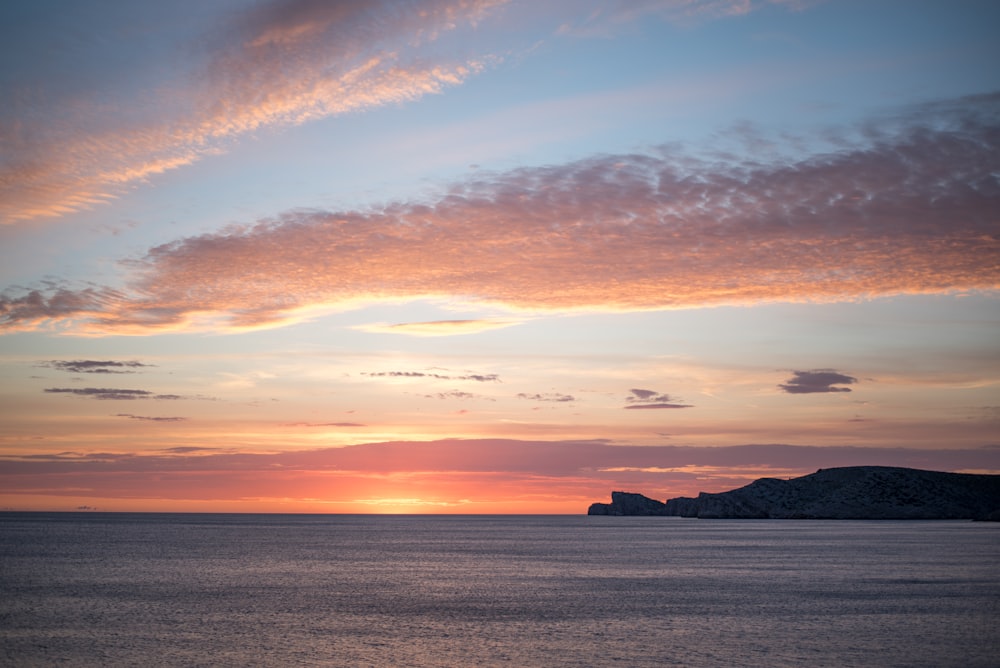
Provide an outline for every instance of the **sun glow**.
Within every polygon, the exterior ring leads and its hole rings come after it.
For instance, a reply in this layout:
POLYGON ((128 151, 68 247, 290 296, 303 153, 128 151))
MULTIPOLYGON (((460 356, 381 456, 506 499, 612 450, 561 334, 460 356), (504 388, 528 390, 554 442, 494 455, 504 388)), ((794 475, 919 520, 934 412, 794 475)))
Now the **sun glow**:
POLYGON ((434 513, 451 513, 462 512, 461 508, 470 506, 472 502, 466 499, 453 502, 449 501, 430 500, 418 498, 376 498, 359 500, 352 502, 364 509, 361 511, 379 514, 411 514, 434 513))

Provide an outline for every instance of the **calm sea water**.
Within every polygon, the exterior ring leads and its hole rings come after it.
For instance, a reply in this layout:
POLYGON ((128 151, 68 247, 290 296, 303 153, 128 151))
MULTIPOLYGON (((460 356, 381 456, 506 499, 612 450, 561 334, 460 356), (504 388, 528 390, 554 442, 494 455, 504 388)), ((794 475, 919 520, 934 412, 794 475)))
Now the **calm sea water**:
POLYGON ((630 666, 1000 666, 1000 524, 963 522, 739 521, 628 517, 544 516, 344 516, 0 513, 0 663, 11 666, 630 666))

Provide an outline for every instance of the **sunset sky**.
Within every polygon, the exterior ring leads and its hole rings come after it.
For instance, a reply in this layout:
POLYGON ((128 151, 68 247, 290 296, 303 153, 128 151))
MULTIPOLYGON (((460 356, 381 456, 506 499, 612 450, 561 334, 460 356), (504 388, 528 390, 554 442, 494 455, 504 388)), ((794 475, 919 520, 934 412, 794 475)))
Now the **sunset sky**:
POLYGON ((873 464, 1000 474, 1000 4, 993 0, 544 0, 71 2, 67 0, 16 0, 0 3, 0 509, 283 512, 578 513, 620 489, 662 499, 732 489, 757 478, 799 476, 823 467, 873 464))

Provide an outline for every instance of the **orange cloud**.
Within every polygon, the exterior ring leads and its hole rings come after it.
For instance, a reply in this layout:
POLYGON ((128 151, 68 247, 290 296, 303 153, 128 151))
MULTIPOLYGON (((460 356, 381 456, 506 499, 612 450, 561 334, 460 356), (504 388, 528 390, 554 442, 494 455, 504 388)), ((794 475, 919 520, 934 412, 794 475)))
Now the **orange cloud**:
POLYGON ((127 291, 56 289, 0 298, 0 326, 9 331, 52 326, 73 334, 143 334, 166 330, 237 329, 286 325, 310 314, 385 300, 449 299, 530 311, 665 309, 781 301, 836 301, 884 295, 996 290, 1000 285, 1000 229, 995 215, 1000 199, 992 174, 1000 170, 1000 138, 991 116, 1000 102, 1000 94, 960 101, 961 116, 933 113, 871 146, 787 164, 718 165, 668 153, 600 156, 560 166, 525 168, 458 184, 433 202, 395 202, 374 211, 297 211, 247 227, 182 239, 150 250, 143 259, 129 263, 132 273, 127 291))
POLYGON ((262 128, 296 125, 320 118, 413 100, 463 82, 485 66, 483 58, 433 63, 418 57, 420 46, 461 25, 474 24, 505 0, 433 0, 413 7, 387 3, 323 3, 297 0, 265 4, 235 16, 226 28, 210 36, 215 47, 189 82, 162 90, 133 93, 120 115, 105 100, 75 103, 72 120, 61 125, 30 115, 4 125, 5 158, 0 170, 0 224, 61 215, 97 205, 117 196, 128 186, 226 149, 225 142, 262 128), (144 108, 157 110, 156 117, 135 118, 135 111, 144 108))

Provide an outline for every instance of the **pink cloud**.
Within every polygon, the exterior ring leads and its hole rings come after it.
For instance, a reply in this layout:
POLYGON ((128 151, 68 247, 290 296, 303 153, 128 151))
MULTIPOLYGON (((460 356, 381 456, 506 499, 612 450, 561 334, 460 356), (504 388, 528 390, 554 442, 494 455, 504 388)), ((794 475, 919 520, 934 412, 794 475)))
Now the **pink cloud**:
POLYGON ((130 93, 120 112, 105 100, 74 100, 72 121, 55 124, 36 112, 4 123, 5 159, 0 169, 0 224, 61 215, 106 202, 138 182, 225 150, 226 142, 259 129, 296 125, 320 118, 418 99, 461 83, 484 67, 483 59, 431 60, 421 56, 420 48, 443 33, 482 20, 489 11, 507 0, 433 0, 415 5, 381 2, 315 2, 308 0, 268 2, 232 16, 226 25, 201 38, 212 45, 205 62, 192 64, 193 74, 188 81, 175 84, 160 82, 158 89, 130 93), (157 109, 157 116, 137 116, 136 109, 157 109))
POLYGON ((1000 287, 998 224, 994 213, 1000 205, 1000 191, 992 174, 1000 170, 1000 130, 993 121, 1000 94, 956 101, 961 111, 915 110, 900 130, 881 132, 873 144, 791 163, 708 164, 669 152, 599 156, 567 164, 487 175, 454 186, 433 202, 395 202, 370 211, 290 211, 279 218, 161 245, 126 266, 132 270, 128 290, 34 291, 23 296, 0 296, 0 326, 10 331, 51 326, 76 334, 145 334, 163 330, 236 329, 283 325, 324 312, 382 300, 451 299, 530 310, 641 310, 784 301, 837 301, 885 295, 991 290, 1000 287))

